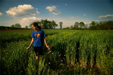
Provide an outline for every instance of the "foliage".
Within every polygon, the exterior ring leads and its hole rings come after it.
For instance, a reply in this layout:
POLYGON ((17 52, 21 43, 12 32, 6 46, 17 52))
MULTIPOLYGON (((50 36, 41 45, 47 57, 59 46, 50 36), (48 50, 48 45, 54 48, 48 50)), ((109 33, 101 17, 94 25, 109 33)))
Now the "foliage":
MULTIPOLYGON (((31 35, 32 31, 27 32, 29 31, 20 32, 22 31, 13 32, 14 31, 6 32, 8 33, 2 31, 2 36, 1 40, 4 40, 5 45, 4 48, 2 44, 1 45, 2 47, 0 51, 1 51, 0 58, 2 71, 1 71, 3 75, 16 75, 14 74, 21 75, 64 75, 68 75, 72 74, 77 75, 84 75, 82 74, 89 75, 100 75, 98 74, 105 75, 112 75, 113 73, 113 38, 113 31, 111 30, 104 30, 106 31, 100 30, 97 31, 93 30, 86 30, 88 31, 82 30, 44 30, 47 36, 46 38, 47 42, 51 49, 51 53, 48 54, 47 51, 48 51, 45 45, 45 43, 43 48, 44 52, 44 55, 39 57, 39 58, 36 62, 36 56, 33 50, 33 46, 28 50, 25 49, 28 47, 31 40, 31 35), (10 40, 10 42, 7 42, 6 44, 6 40, 10 40), (18 36, 16 33, 18 32, 18 36), (16 39, 15 40, 15 41, 12 40, 16 39), (6 37, 8 36, 9 38, 6 37)), ((1 41, 2 42, 3 44, 3 41, 1 41)))
POLYGON ((91 21, 93 22, 91 23, 89 29, 92 30, 113 30, 113 21, 108 21, 102 22, 102 21, 98 23, 95 22, 95 21, 91 21))

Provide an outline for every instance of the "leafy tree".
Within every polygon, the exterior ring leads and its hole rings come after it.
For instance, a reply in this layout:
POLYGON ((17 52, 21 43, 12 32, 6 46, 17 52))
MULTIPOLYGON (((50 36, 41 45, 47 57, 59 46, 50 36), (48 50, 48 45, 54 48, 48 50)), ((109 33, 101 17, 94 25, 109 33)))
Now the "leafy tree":
POLYGON ((92 21, 90 24, 90 26, 95 26, 96 25, 95 21, 92 21))
POLYGON ((48 28, 53 29, 52 22, 50 21, 48 21, 48 28))
POLYGON ((80 28, 84 27, 84 22, 80 22, 80 24, 79 22, 80 28))
POLYGON ((16 28, 21 28, 21 25, 18 23, 17 23, 13 26, 16 28))
POLYGON ((39 21, 37 21, 38 25, 41 26, 41 22, 39 21))
POLYGON ((55 21, 53 19, 52 21, 52 25, 54 28, 55 30, 55 27, 59 25, 56 25, 55 21))
POLYGON ((62 29, 62 24, 64 23, 60 22, 59 21, 60 29, 62 29))
POLYGON ((70 26, 70 29, 74 29, 74 26, 70 26))
POLYGON ((44 22, 44 20, 41 20, 41 26, 43 26, 44 22))
POLYGON ((28 29, 28 26, 25 26, 26 29, 28 29))
POLYGON ((43 26, 46 30, 48 28, 47 25, 47 20, 48 19, 44 20, 43 25, 43 26))
POLYGON ((11 25, 11 29, 14 29, 16 27, 13 25, 11 25))
POLYGON ((79 23, 77 22, 75 22, 74 27, 76 29, 78 29, 79 23))

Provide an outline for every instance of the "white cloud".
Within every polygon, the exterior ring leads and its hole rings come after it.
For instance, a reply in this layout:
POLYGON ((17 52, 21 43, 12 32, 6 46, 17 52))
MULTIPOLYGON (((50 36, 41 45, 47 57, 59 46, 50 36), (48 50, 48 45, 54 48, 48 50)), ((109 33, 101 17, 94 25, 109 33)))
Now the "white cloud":
POLYGON ((49 18, 46 20, 50 21, 54 20, 55 22, 55 19, 51 19, 49 18))
POLYGON ((102 16, 97 17, 99 18, 109 18, 113 17, 113 15, 108 14, 109 15, 102 16))
POLYGON ((41 13, 39 11, 35 11, 39 14, 41 13))
POLYGON ((56 9, 56 6, 47 6, 46 9, 49 9, 47 10, 52 11, 56 9))
POLYGON ((17 7, 13 7, 6 11, 7 14, 13 16, 11 17, 16 17, 25 16, 32 15, 35 10, 37 10, 37 8, 35 8, 31 5, 29 4, 25 4, 23 5, 18 5, 17 7))
POLYGON ((57 10, 56 10, 52 13, 55 15, 57 15, 61 13, 62 12, 60 12, 57 10))
POLYGON ((69 17, 72 18, 76 18, 74 17, 69 17))
POLYGON ((96 22, 102 21, 100 20, 93 20, 96 22))
POLYGON ((0 13, 0 17, 2 15, 1 11, 0 13))
POLYGON ((32 22, 36 21, 40 21, 41 19, 42 18, 33 17, 29 17, 27 18, 22 18, 24 19, 20 20, 20 23, 24 28, 27 24, 27 26, 31 24, 32 22))
POLYGON ((67 5, 66 3, 65 5, 67 5))
POLYGON ((83 15, 86 16, 86 14, 83 15))
POLYGON ((35 16, 37 14, 32 14, 30 15, 35 16))
POLYGON ((53 12, 49 14, 52 14, 57 15, 61 13, 61 11, 60 13, 57 9, 56 11, 56 6, 47 6, 46 9, 47 9, 51 12, 53 12))
POLYGON ((49 18, 46 20, 50 21, 52 19, 49 18))

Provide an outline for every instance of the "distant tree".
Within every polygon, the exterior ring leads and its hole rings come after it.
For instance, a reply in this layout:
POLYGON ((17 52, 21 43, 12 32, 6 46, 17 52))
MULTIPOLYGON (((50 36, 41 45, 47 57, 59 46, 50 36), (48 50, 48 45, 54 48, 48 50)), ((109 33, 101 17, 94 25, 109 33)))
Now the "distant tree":
POLYGON ((14 29, 16 27, 13 25, 11 25, 11 29, 14 29))
POLYGON ((16 28, 21 28, 21 25, 18 23, 17 23, 13 26, 16 28))
POLYGON ((107 21, 105 27, 106 25, 106 29, 113 30, 113 21, 107 21))
POLYGON ((48 19, 44 20, 43 26, 46 30, 48 28, 47 24, 47 20, 48 19))
POLYGON ((54 30, 56 26, 57 26, 55 21, 53 19, 52 21, 52 25, 54 28, 54 30))
POLYGON ((38 25, 41 26, 41 22, 39 21, 37 21, 38 25))
POLYGON ((80 24, 79 22, 80 28, 84 27, 84 22, 80 22, 80 24))
POLYGON ((28 29, 28 26, 25 26, 25 29, 28 29))
POLYGON ((70 29, 70 27, 65 27, 67 28, 63 28, 66 29, 70 29))
POLYGON ((57 25, 59 24, 55 24, 55 27, 59 26, 57 25))
POLYGON ((93 20, 90 24, 90 26, 95 26, 96 24, 95 20, 94 22, 93 20))
POLYGON ((64 23, 60 22, 59 21, 60 29, 62 29, 62 24, 64 23))
POLYGON ((72 26, 70 26, 70 29, 74 29, 74 27, 72 26))
POLYGON ((78 29, 79 23, 77 22, 75 22, 74 27, 76 29, 78 29))
POLYGON ((53 29, 52 22, 50 21, 48 21, 48 28, 53 29))
POLYGON ((44 28, 43 26, 44 24, 44 20, 41 20, 41 27, 44 28))

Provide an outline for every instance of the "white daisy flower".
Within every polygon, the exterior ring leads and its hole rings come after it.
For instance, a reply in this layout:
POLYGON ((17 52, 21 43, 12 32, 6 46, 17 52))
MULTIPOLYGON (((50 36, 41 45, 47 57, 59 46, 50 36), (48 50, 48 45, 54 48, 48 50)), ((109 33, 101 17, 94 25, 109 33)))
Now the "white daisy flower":
POLYGON ((51 64, 50 61, 49 64, 51 64))
POLYGON ((63 61, 62 59, 61 62, 63 61))

